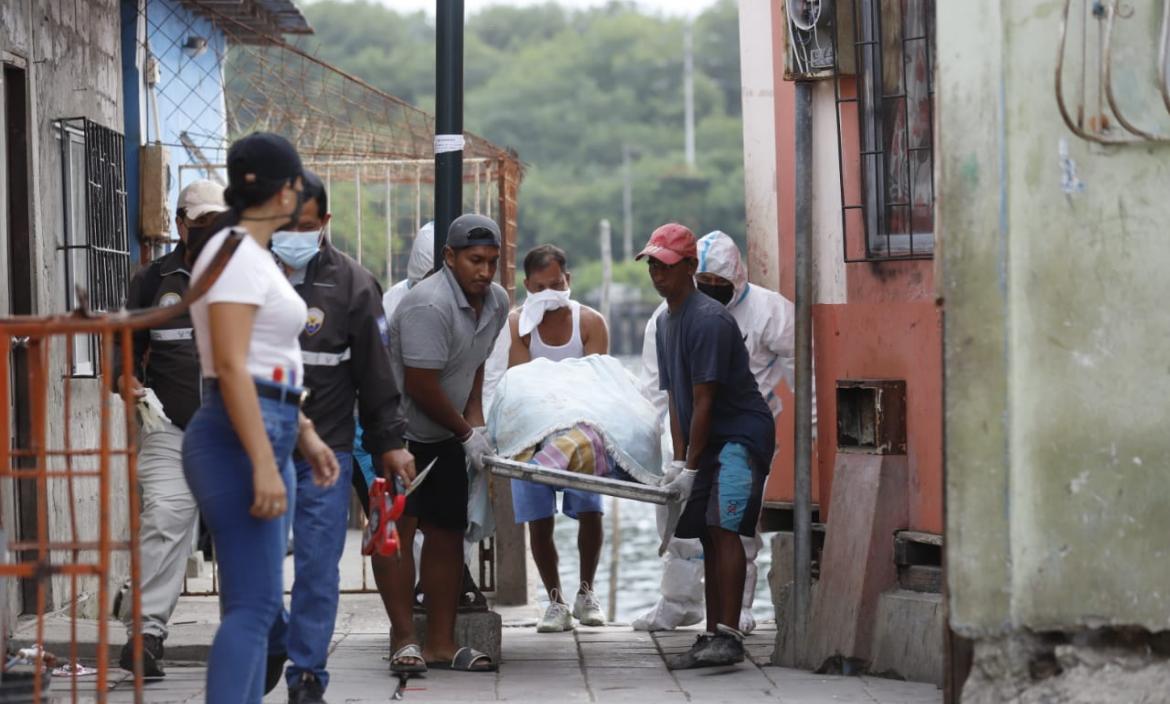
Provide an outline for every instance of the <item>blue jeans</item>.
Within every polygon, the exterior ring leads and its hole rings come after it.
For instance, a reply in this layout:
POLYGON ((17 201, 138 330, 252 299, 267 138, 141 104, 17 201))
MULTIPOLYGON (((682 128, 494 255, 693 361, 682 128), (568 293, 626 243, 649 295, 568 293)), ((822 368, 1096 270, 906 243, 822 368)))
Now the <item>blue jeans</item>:
POLYGON ((313 483, 309 462, 302 460, 296 462, 297 495, 293 525, 295 574, 287 627, 286 648, 291 663, 286 670, 286 681, 292 687, 305 671, 314 674, 324 688, 328 686, 329 677, 326 668, 329 647, 334 630, 339 597, 339 564, 345 545, 353 466, 352 453, 334 450, 341 470, 338 479, 332 487, 320 487, 313 483))
MULTIPOLYGON (((186 429, 182 444, 184 474, 214 541, 217 556, 222 620, 212 645, 208 662, 206 702, 218 704, 259 704, 263 697, 268 636, 282 610, 283 575, 282 569, 289 524, 288 514, 273 520, 259 520, 249 514, 254 497, 252 464, 231 422, 218 389, 213 386, 204 390, 203 402, 186 429)), ((298 434, 298 407, 292 403, 260 397, 260 408, 266 432, 292 504, 296 484, 291 456, 298 434)), ((268 382, 257 381, 258 385, 277 386, 268 382)))

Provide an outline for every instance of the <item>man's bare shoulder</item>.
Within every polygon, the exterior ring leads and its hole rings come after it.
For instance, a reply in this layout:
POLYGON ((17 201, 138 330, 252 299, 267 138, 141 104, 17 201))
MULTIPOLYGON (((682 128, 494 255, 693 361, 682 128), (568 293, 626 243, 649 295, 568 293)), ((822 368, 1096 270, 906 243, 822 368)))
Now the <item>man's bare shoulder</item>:
POLYGON ((580 311, 581 321, 583 325, 605 325, 605 318, 596 310, 584 304, 580 304, 580 311))
POLYGON ((518 307, 510 311, 507 322, 508 329, 510 330, 512 339, 515 340, 524 340, 519 335, 519 320, 521 309, 518 307))

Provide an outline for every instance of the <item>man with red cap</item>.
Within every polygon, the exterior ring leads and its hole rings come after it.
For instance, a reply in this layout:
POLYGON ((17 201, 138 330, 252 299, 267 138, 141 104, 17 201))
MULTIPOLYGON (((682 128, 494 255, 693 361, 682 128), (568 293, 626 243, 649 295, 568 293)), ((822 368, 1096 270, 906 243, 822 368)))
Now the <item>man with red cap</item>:
POLYGON ((667 309, 658 320, 656 336, 660 388, 668 393, 674 459, 666 479, 689 497, 681 513, 671 512, 665 537, 698 538, 704 547, 707 630, 687 652, 670 658, 666 664, 672 669, 731 665, 744 660, 743 635, 738 628, 746 571, 746 559, 740 536, 755 536, 764 485, 775 444, 773 418, 750 370, 749 356, 737 323, 722 304, 698 292, 694 278, 698 264, 696 238, 688 228, 672 222, 656 229, 637 259, 648 259, 649 274, 656 291, 666 300, 667 309))

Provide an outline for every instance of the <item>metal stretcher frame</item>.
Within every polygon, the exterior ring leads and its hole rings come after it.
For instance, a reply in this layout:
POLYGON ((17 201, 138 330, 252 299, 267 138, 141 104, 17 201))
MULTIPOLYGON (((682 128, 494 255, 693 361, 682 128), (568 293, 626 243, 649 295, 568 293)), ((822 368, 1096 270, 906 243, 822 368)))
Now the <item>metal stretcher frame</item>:
POLYGON ((586 474, 570 472, 517 461, 489 454, 484 459, 485 464, 494 475, 531 481, 549 486, 582 490, 619 498, 661 505, 666 505, 682 500, 678 490, 586 474))

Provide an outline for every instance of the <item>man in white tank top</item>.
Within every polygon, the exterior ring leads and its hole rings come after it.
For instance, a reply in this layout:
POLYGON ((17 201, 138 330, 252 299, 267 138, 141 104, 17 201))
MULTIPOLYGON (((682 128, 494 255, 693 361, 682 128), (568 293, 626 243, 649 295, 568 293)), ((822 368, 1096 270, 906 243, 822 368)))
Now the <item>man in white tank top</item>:
MULTIPOLYGON (((558 632, 572 629, 574 617, 587 626, 604 626, 604 617, 592 588, 603 542, 601 497, 596 494, 569 489, 559 491, 549 486, 513 479, 512 488, 514 513, 517 523, 528 523, 533 558, 549 597, 549 606, 538 625, 538 632, 558 632), (562 511, 579 522, 580 582, 572 612, 564 600, 558 570, 558 556, 553 537, 557 493, 562 493, 562 511)), ((524 259, 526 298, 524 305, 511 313, 509 319, 510 341, 508 367, 523 364, 535 358, 544 358, 556 361, 609 352, 607 321, 596 311, 570 299, 570 278, 565 253, 553 245, 541 245, 530 251, 524 259)))

